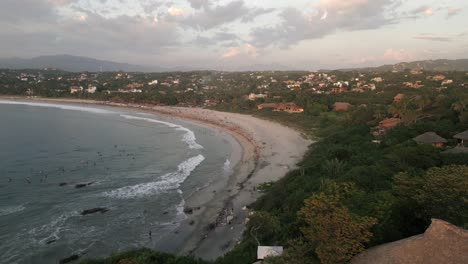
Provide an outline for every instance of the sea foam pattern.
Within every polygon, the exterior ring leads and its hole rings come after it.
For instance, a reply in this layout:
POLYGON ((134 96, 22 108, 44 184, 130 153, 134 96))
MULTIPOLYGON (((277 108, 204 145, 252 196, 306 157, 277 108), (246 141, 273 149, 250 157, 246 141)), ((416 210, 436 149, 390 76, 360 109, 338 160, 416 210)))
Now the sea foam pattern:
POLYGON ((29 102, 16 101, 0 100, 0 104, 13 105, 24 105, 40 107, 55 108, 57 108, 65 110, 72 110, 76 111, 89 112, 99 114, 108 114, 115 113, 115 112, 103 109, 90 107, 86 107, 71 105, 66 105, 51 103, 29 102))
POLYGON ((178 189, 183 182, 188 178, 193 170, 197 167, 206 159, 202 154, 192 157, 178 165, 178 170, 175 172, 168 173, 162 176, 160 180, 155 182, 146 183, 130 186, 123 187, 115 190, 109 191, 104 193, 104 195, 109 197, 123 199, 140 198, 149 196, 154 195, 167 190, 171 190, 178 189))
POLYGON ((183 137, 183 141, 188 144, 189 148, 192 149, 202 149, 203 147, 196 142, 196 138, 194 132, 189 129, 179 125, 159 120, 144 117, 140 117, 127 115, 120 115, 121 117, 132 120, 141 120, 149 122, 154 123, 165 125, 171 128, 173 128, 179 131, 184 131, 185 133, 183 137))
POLYGON ((22 205, 17 205, 19 206, 8 206, 0 207, 0 216, 3 216, 11 214, 22 211, 26 208, 22 205))

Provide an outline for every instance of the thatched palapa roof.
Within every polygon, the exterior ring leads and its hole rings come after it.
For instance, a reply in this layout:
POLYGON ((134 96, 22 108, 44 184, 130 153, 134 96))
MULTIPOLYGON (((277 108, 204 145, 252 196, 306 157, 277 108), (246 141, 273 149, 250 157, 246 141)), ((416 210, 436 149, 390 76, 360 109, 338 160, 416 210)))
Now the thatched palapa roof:
POLYGON ((447 222, 436 219, 432 219, 432 223, 428 229, 422 234, 394 242, 375 247, 368 250, 359 255, 352 260, 350 264, 396 264, 451 264, 468 263, 468 231, 455 226, 447 222))
POLYGON ((455 135, 454 138, 465 140, 468 140, 468 130, 467 130, 463 132, 455 135))
POLYGON ((438 135, 434 132, 427 132, 423 134, 418 136, 413 139, 414 140, 418 143, 425 144, 447 143, 447 140, 438 135))

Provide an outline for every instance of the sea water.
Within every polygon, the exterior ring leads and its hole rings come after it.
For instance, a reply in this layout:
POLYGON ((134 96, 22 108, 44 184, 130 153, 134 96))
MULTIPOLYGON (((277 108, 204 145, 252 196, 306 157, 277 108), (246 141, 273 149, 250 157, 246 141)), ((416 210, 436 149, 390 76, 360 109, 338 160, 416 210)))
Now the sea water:
MULTIPOLYGON (((0 100, 0 263, 55 263, 59 260, 74 254, 86 257, 99 257, 123 250, 145 247, 151 248, 161 242, 165 235, 176 230, 186 218, 183 211, 186 200, 211 185, 223 186, 232 172, 229 159, 232 149, 232 138, 217 131, 177 120, 146 113, 140 113, 114 108, 76 105, 10 101, 0 100), (109 211, 85 215, 81 214, 85 209, 103 208, 109 211)), ((164 241, 165 249, 179 246, 169 241, 164 241)))

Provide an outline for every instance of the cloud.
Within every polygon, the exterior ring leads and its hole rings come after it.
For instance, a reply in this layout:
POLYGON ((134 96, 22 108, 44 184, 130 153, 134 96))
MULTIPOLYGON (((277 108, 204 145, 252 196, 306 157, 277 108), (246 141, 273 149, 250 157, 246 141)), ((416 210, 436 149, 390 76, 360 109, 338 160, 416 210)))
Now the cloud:
POLYGON ((359 30, 376 29, 395 22, 393 18, 388 16, 387 10, 393 9, 399 5, 399 1, 387 0, 351 0, 347 1, 329 0, 321 0, 315 7, 318 9, 313 12, 302 11, 296 8, 290 7, 282 10, 279 16, 281 22, 273 26, 266 26, 253 28, 250 35, 252 43, 259 47, 276 46, 287 48, 303 40, 312 39, 316 39, 342 31, 352 31, 359 30))
POLYGON ((182 16, 185 12, 184 10, 179 8, 173 7, 169 7, 167 11, 169 15, 176 17, 178 16, 182 16))
POLYGON ((451 37, 443 36, 439 36, 434 34, 426 33, 422 33, 418 35, 413 37, 413 38, 417 39, 426 40, 442 42, 449 42, 453 40, 451 37))
POLYGON ((228 46, 238 46, 238 43, 237 43, 240 39, 238 35, 233 33, 231 33, 224 31, 219 31, 210 36, 200 36, 200 35, 195 38, 193 42, 194 43, 200 46, 211 46, 215 45, 228 46))
POLYGON ((422 15, 428 17, 433 15, 433 8, 429 6, 425 5, 424 5, 414 9, 410 12, 410 13, 414 15, 422 15))
POLYGON ((248 55, 255 58, 259 56, 259 52, 257 48, 254 46, 248 43, 246 45, 245 43, 245 48, 247 55, 248 55))
POLYGON ((229 23, 236 21, 240 21, 244 23, 253 21, 258 16, 272 12, 275 9, 270 9, 247 7, 244 0, 235 0, 223 5, 212 6, 208 4, 203 6, 199 5, 194 5, 200 9, 188 16, 179 22, 185 26, 201 30, 208 30, 229 23))
POLYGON ((387 60, 396 61, 405 61, 412 60, 413 58, 412 54, 403 49, 397 50, 392 48, 388 48, 384 53, 383 58, 387 60))
POLYGON ((245 57, 256 58, 259 56, 259 52, 257 48, 251 44, 246 42, 243 46, 239 47, 231 48, 221 56, 224 59, 228 59, 236 57, 241 56, 241 55, 245 57))
POLYGON ((372 56, 367 56, 369 57, 356 57, 350 60, 351 63, 354 64, 367 64, 373 62, 375 62, 377 60, 376 58, 372 56))
POLYGON ((188 0, 192 8, 197 9, 206 8, 210 6, 212 4, 210 0, 188 0))

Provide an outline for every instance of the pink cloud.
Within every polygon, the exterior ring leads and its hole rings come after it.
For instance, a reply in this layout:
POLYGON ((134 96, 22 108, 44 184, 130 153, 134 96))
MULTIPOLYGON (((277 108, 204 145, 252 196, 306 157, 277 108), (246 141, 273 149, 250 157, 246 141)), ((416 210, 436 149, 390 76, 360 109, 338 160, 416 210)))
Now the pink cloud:
POLYGON ((236 57, 236 56, 240 55, 240 50, 236 48, 231 48, 231 49, 222 55, 222 58, 226 59, 236 57))
POLYGON ((173 7, 169 7, 167 11, 168 11, 169 15, 174 16, 180 16, 184 14, 184 10, 179 8, 173 7))
POLYGON ((391 48, 390 48, 385 51, 384 56, 383 54, 384 59, 395 61, 400 61, 411 60, 413 57, 410 53, 403 49, 398 50, 391 48))

